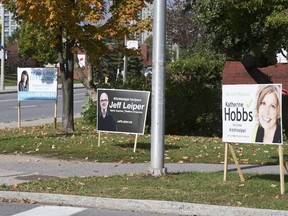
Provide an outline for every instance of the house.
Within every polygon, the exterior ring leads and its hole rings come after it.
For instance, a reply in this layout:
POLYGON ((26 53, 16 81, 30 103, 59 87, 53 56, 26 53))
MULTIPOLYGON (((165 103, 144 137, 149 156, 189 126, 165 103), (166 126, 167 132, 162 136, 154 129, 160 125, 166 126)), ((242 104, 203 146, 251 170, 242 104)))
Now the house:
POLYGON ((237 61, 227 61, 225 64, 222 79, 222 84, 265 84, 267 83, 282 84, 282 119, 283 129, 286 134, 285 129, 288 128, 288 111, 287 113, 288 107, 288 64, 279 63, 275 65, 270 66, 263 68, 255 68, 247 70, 246 69, 241 62, 237 61))
POLYGON ((284 95, 288 95, 288 64, 279 63, 275 65, 270 66, 263 68, 256 68, 247 70, 240 61, 227 61, 225 64, 222 79, 222 84, 257 84, 273 83, 282 84, 282 92, 284 95))

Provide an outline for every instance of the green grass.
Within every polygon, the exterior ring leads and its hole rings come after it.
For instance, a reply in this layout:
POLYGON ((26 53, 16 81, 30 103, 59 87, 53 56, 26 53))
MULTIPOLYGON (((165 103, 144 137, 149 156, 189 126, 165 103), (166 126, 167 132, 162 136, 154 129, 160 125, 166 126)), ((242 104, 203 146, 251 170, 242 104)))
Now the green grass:
MULTIPOLYGON (((5 74, 5 84, 3 85, 8 86, 17 86, 17 74, 5 74)), ((74 80, 74 83, 77 84, 82 83, 78 80, 74 80)), ((61 79, 62 78, 58 77, 58 84, 61 84, 61 79)))
MULTIPOLYGON (((196 203, 253 207, 258 208, 281 209, 288 210, 288 201, 286 196, 280 196, 280 186, 279 175, 268 175, 244 174, 246 180, 243 184, 236 173, 228 173, 227 181, 223 183, 223 173, 194 173, 169 173, 163 176, 157 177, 146 175, 128 175, 108 177, 99 177, 56 179, 37 181, 11 186, 2 186, 0 190, 11 190, 41 192, 84 195, 89 196, 123 198, 146 199, 178 201, 196 203)), ((133 152, 135 135, 101 133, 100 147, 98 147, 98 135, 94 125, 87 125, 80 119, 76 119, 75 124, 76 133, 67 133, 59 129, 55 130, 53 124, 40 126, 0 130, 0 154, 20 154, 41 155, 47 157, 54 157, 66 159, 106 162, 137 163, 150 161, 150 135, 139 135, 136 153, 133 152)), ((224 145, 220 138, 214 137, 178 136, 166 135, 165 140, 165 163, 224 163, 224 145)), ((278 164, 278 146, 272 145, 262 145, 232 144, 240 163, 245 164, 278 164)), ((287 141, 283 144, 284 154, 287 155, 287 141)), ((229 162, 233 163, 232 159, 229 153, 229 162)), ((288 180, 286 175, 285 183, 288 180)), ((285 186, 287 191, 287 183, 285 186)))
MULTIPOLYGON (((133 151, 135 135, 131 135, 115 133, 101 133, 100 147, 98 147, 98 134, 95 130, 95 125, 86 125, 81 119, 75 121, 75 133, 67 133, 59 128, 55 130, 53 124, 40 126, 0 130, 0 153, 5 154, 30 154, 45 155, 49 157, 55 157, 63 159, 73 159, 104 162, 114 162, 121 161, 125 163, 145 162, 150 161, 150 135, 138 135, 136 154, 133 151)), ((178 136, 167 135, 165 138, 165 162, 184 163, 224 163, 224 149, 225 145, 220 138, 216 137, 178 136)), ((239 162, 243 164, 279 164, 278 145, 265 145, 233 144, 234 149, 239 159, 239 162)), ((284 154, 287 154, 287 142, 284 143, 284 154)), ((232 157, 228 158, 232 161, 232 157)))
POLYGON ((273 175, 267 175, 245 174, 246 181, 244 183, 240 182, 238 174, 229 173, 227 182, 223 182, 223 174, 218 172, 214 173, 172 173, 158 177, 154 177, 147 175, 127 175, 107 177, 87 177, 83 178, 77 177, 62 179, 55 179, 36 181, 9 187, 4 186, 0 187, 1 190, 11 190, 31 192, 38 192, 64 194, 68 194, 112 198, 119 198, 140 199, 159 200, 174 201, 194 203, 222 205, 229 206, 239 206, 255 208, 271 209, 288 210, 288 201, 287 196, 280 196, 279 176, 273 175))
POLYGON ((5 74, 5 84, 3 85, 8 86, 17 86, 17 74, 5 74))

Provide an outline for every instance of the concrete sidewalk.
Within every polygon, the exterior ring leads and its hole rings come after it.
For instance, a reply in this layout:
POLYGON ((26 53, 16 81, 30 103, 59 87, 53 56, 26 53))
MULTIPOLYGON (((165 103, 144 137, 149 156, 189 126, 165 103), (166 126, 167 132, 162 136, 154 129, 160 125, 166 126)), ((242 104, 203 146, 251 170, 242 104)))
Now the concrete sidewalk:
MULTIPOLYGON (((255 216, 276 215, 288 215, 288 211, 269 210, 244 208, 240 207, 233 207, 209 205, 205 205, 179 202, 144 200, 114 199, 68 195, 18 192, 6 191, 0 191, 0 198, 19 199, 32 200, 43 204, 66 205, 89 207, 108 209, 145 212, 166 213, 178 215, 212 215, 219 216, 251 215, 255 216)), ((12 155, 0 155, 0 184, 11 185, 33 180, 54 178, 58 177, 63 178, 68 177, 79 176, 83 177, 88 176, 104 176, 143 173, 148 173, 149 167, 149 163, 130 164, 114 163, 103 163, 80 161, 67 161, 36 156, 12 155)), ((165 166, 169 173, 190 172, 223 172, 224 165, 218 164, 173 164, 167 163, 165 166)), ((241 168, 244 173, 279 174, 279 166, 246 165, 242 165, 241 168)), ((229 172, 236 172, 235 165, 229 165, 229 172)))
MULTIPOLYGON (((194 215, 200 216, 204 215, 223 216, 240 216, 247 215, 255 216, 288 215, 288 211, 273 210, 265 209, 257 209, 238 207, 209 205, 178 202, 163 201, 124 199, 116 199, 93 197, 56 194, 34 193, 6 191, 0 191, 0 198, 16 200, 31 200, 43 204, 77 206, 98 208, 130 211, 164 213, 178 215, 194 215)), ((103 176, 144 173, 148 173, 150 163, 144 163, 125 164, 119 163, 102 163, 82 161, 68 161, 41 157, 37 156, 17 155, 0 155, 0 185, 11 185, 39 179, 62 178, 78 176, 82 177, 89 176, 103 176)), ((168 173, 191 172, 223 172, 224 168, 224 164, 183 164, 165 163, 168 173)), ((269 165, 241 165, 242 173, 279 174, 280 169, 279 166, 269 165)), ((49 123, 53 123, 53 118, 49 119, 41 119, 34 121, 29 121, 26 126, 31 126, 49 123)), ((18 127, 15 122, 10 125, 0 123, 0 128, 7 127, 18 127)), ((231 173, 237 171, 234 165, 229 165, 228 169, 231 173)), ((15 92, 15 89, 10 89, 11 92, 15 92)))
POLYGON ((17 92, 17 86, 8 86, 3 89, 5 90, 0 90, 0 94, 3 93, 12 93, 17 92))
MULTIPOLYGON (((18 91, 17 86, 6 86, 5 85, 4 90, 0 90, 0 94, 7 93, 16 93, 18 91)), ((74 83, 74 88, 84 88, 83 84, 81 83, 74 83)), ((58 90, 62 88, 61 84, 58 85, 58 90)))

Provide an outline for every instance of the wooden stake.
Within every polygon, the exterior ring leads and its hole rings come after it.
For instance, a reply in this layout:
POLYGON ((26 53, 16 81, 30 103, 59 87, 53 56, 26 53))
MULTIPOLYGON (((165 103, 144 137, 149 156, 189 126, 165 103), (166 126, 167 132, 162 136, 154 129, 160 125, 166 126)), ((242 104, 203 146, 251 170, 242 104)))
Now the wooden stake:
POLYGON ((279 145, 279 160, 280 176, 280 187, 281 195, 284 195, 285 191, 284 186, 284 167, 283 152, 283 146, 281 145, 279 145))
POLYGON ((57 111, 58 97, 58 79, 57 77, 57 82, 56 93, 56 97, 54 109, 54 126, 56 130, 57 127, 57 111))
POLYGON ((135 153, 136 152, 136 148, 137 144, 138 134, 136 134, 135 137, 134 145, 134 149, 133 152, 135 153))
POLYGON ((21 126, 21 101, 18 100, 18 128, 22 127, 21 126))
POLYGON ((225 148, 224 163, 224 176, 223 181, 226 181, 227 180, 227 176, 228 164, 228 143, 225 143, 225 148))
POLYGON ((284 167, 287 173, 288 171, 288 162, 286 156, 284 159, 283 157, 284 163, 284 167))
POLYGON ((100 147, 101 135, 100 131, 99 133, 98 131, 98 147, 100 147))
POLYGON ((230 150, 234 161, 239 175, 241 181, 243 182, 245 181, 242 171, 241 171, 239 163, 235 153, 232 145, 230 144, 229 143, 229 148, 230 150))
POLYGON ((54 127, 56 130, 57 126, 57 97, 56 99, 54 109, 54 127))

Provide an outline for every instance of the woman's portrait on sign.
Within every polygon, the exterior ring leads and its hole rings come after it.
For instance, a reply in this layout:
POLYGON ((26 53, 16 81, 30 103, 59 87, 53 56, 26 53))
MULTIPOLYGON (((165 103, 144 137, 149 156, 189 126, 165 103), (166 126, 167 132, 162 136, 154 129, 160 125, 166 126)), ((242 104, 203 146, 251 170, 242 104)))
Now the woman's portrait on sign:
POLYGON ((281 116, 281 85, 266 84, 268 85, 260 85, 257 94, 255 112, 255 117, 257 121, 257 124, 254 129, 253 134, 253 140, 257 143, 265 143, 269 144, 274 143, 282 143, 282 139, 281 116))
POLYGON ((25 70, 23 71, 22 71, 20 79, 18 86, 18 90, 21 91, 29 91, 29 76, 27 71, 25 70))

